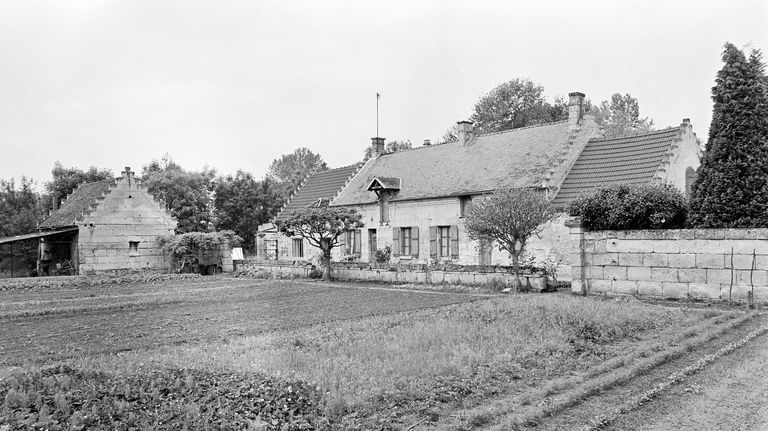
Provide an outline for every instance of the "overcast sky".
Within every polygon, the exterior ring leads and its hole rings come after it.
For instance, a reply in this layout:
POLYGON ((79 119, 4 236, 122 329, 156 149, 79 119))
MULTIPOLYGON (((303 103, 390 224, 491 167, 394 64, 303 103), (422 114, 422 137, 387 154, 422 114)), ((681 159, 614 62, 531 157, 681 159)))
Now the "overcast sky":
POLYGON ((712 105, 710 96, 724 41, 768 51, 768 3, 764 0, 723 2, 683 1, 486 1, 149 1, 69 1, 1 0, 0 13, 0 178, 27 176, 45 183, 56 160, 67 166, 110 168, 116 175, 127 165, 136 170, 167 152, 186 169, 197 170, 207 165, 226 175, 240 168, 262 178, 272 160, 303 145, 322 156, 332 168, 359 161, 376 130, 376 92, 380 92, 380 136, 421 144, 425 138, 436 142, 450 125, 469 116, 477 99, 502 81, 527 77, 543 85, 549 98, 580 90, 595 104, 617 92, 630 93, 640 101, 641 115, 652 117, 659 128, 678 124, 689 117, 698 136, 706 140, 712 105))

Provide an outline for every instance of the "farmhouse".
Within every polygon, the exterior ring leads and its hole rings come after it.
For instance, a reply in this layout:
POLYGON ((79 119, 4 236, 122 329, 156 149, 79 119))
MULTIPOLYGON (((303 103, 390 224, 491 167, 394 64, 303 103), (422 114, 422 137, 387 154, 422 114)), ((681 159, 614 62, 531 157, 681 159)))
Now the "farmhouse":
POLYGON ((177 223, 161 203, 157 202, 140 184, 129 167, 116 179, 82 184, 62 202, 61 207, 41 223, 37 234, 31 234, 40 238, 40 248, 38 260, 39 275, 59 273, 64 269, 71 268, 71 273, 127 269, 168 269, 169 262, 155 242, 158 236, 173 234, 177 223))
MULTIPOLYGON (((348 232, 341 247, 335 250, 337 260, 371 261, 377 248, 391 247, 394 263, 425 263, 428 259, 466 265, 510 264, 508 254, 498 252, 493 245, 470 240, 464 228, 464 218, 476 197, 507 187, 538 189, 551 198, 561 214, 546 225, 538 237, 532 238, 528 245, 528 254, 541 259, 549 256, 555 261, 563 261, 569 252, 563 248, 569 234, 563 211, 569 202, 581 194, 605 185, 628 183, 668 182, 685 191, 689 190, 699 163, 700 149, 687 119, 679 126, 653 132, 615 138, 605 138, 593 115, 585 111, 584 94, 576 92, 569 94, 569 120, 486 134, 475 134, 471 122, 459 122, 458 141, 388 154, 384 153, 384 138, 372 138, 372 157, 344 184, 336 183, 341 189, 330 201, 330 206, 353 206, 363 215, 364 228, 348 232)), ((306 248, 299 250, 296 246, 284 250, 280 259, 301 259, 307 256, 306 248)), ((277 223, 288 214, 284 210, 276 219, 277 223)))

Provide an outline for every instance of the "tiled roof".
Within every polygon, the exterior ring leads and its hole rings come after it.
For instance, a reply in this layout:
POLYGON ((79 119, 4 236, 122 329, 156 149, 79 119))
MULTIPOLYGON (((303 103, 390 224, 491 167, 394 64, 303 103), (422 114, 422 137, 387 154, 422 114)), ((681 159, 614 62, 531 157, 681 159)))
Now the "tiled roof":
POLYGON ((588 142, 562 183, 553 202, 556 207, 562 208, 581 194, 599 187, 622 184, 648 184, 654 177, 656 171, 661 165, 667 152, 679 133, 678 126, 658 131, 613 138, 593 139, 588 142))
MULTIPOLYGON (((428 198, 485 192, 506 187, 540 187, 548 171, 554 167, 561 165, 566 151, 578 151, 578 145, 569 146, 574 136, 569 130, 567 121, 547 124, 476 136, 463 146, 456 142, 446 143, 383 155, 369 161, 333 201, 331 205, 352 205, 376 202, 376 194, 366 189, 374 178, 393 177, 401 180, 399 191, 391 201, 428 198)), ((591 121, 583 128, 585 133, 595 133, 598 127, 591 121)), ((573 160, 577 153, 572 155, 573 160)))
POLYGON ((96 182, 82 184, 62 203, 60 208, 52 214, 40 224, 39 228, 45 229, 50 228, 75 225, 75 220, 90 209, 91 205, 96 203, 98 198, 104 194, 109 190, 110 186, 114 184, 114 180, 105 180, 96 182))
POLYGON ((309 207, 315 203, 320 199, 324 199, 329 201, 334 198, 339 191, 360 166, 360 164, 354 164, 349 166, 314 173, 298 190, 275 218, 275 221, 282 221, 288 218, 293 210, 309 207))

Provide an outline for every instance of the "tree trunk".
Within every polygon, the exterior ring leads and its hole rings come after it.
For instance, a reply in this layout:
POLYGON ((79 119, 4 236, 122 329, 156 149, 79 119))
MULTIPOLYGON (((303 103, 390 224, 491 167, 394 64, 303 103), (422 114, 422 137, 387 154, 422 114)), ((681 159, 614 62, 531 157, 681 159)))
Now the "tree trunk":
POLYGON ((513 256, 513 268, 515 273, 516 279, 516 291, 521 293, 522 289, 522 284, 520 276, 520 268, 519 259, 520 251, 513 249, 512 258, 513 256))
POLYGON ((330 281, 331 279, 331 258, 330 253, 323 255, 323 264, 325 269, 323 275, 323 280, 326 281, 330 281))

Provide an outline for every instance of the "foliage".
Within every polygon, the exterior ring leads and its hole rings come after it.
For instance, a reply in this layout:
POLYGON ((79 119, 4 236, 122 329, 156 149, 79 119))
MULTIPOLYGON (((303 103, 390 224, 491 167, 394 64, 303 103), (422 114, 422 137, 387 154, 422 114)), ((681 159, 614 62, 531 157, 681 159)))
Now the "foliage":
POLYGON ((611 95, 611 101, 603 101, 596 112, 595 119, 598 125, 602 126, 606 137, 613 137, 626 135, 634 133, 643 133, 653 130, 653 120, 649 120, 648 117, 640 118, 639 104, 637 100, 628 93, 623 96, 618 93, 611 95))
POLYGON ((514 79, 498 85, 487 94, 481 97, 475 105, 473 113, 470 117, 470 121, 474 122, 479 133, 486 133, 512 129, 564 119, 568 117, 567 102, 562 98, 556 98, 553 104, 548 103, 543 95, 544 87, 539 84, 527 79, 514 79))
POLYGON ((321 402, 322 395, 315 386, 302 381, 289 381, 256 373, 247 375, 174 368, 146 371, 139 374, 117 375, 60 365, 36 371, 15 374, 0 384, 0 396, 4 401, 0 418, 0 429, 9 424, 12 429, 43 428, 51 430, 114 429, 254 429, 259 425, 264 429, 318 429, 328 425, 328 419, 323 417, 321 402))
POLYGON ((375 262, 381 264, 386 264, 390 261, 392 253, 392 249, 390 245, 386 245, 383 249, 377 249, 374 256, 375 262))
POLYGON ((34 188, 34 182, 26 177, 22 177, 20 183, 17 185, 14 179, 8 181, 0 179, 0 237, 19 235, 35 231, 37 224, 41 221, 43 213, 39 201, 39 197, 34 188))
POLYGON ((255 236, 259 225, 268 222, 279 210, 285 201, 275 182, 268 177, 260 181, 255 180, 251 174, 238 169, 234 176, 230 175, 217 179, 214 189, 214 212, 215 226, 217 230, 232 230, 244 239, 244 246, 249 249, 254 249, 255 236))
POLYGON ((495 241, 498 245, 500 250, 506 250, 512 258, 516 276, 518 289, 522 286, 520 278, 520 257, 524 250, 528 238, 541 229, 541 225, 550 219, 553 215, 550 203, 540 190, 510 188, 497 190, 491 195, 474 200, 470 211, 466 218, 465 224, 469 237, 475 240, 482 240, 495 241))
POLYGON ((176 233, 197 232, 205 232, 212 229, 212 203, 211 194, 214 188, 215 170, 204 166, 203 171, 186 171, 167 154, 159 161, 155 160, 142 168, 142 183, 153 197, 164 202, 166 207, 177 220, 176 233))
POLYGON ((170 256, 172 260, 174 269, 179 273, 192 271, 199 260, 201 252, 213 251, 218 250, 220 244, 228 241, 231 247, 238 247, 244 240, 232 231, 208 232, 189 232, 184 234, 158 237, 158 245, 163 248, 163 252, 170 256))
POLYGON ((713 115, 709 133, 709 138, 697 176, 692 188, 690 207, 690 226, 704 228, 768 227, 768 79, 760 51, 753 49, 748 60, 743 52, 730 43, 726 43, 722 57, 724 67, 717 73, 716 84, 712 89, 713 115))
POLYGON ((308 240, 311 245, 320 249, 322 253, 325 269, 324 280, 330 280, 331 264, 331 250, 339 245, 339 237, 348 230, 363 227, 362 217, 355 209, 343 207, 315 207, 292 212, 290 216, 281 226, 281 231, 287 236, 298 235, 308 240))
MULTIPOLYGON (((410 140, 404 141, 393 140, 385 143, 385 153, 393 153, 412 149, 412 144, 410 140)), ((366 146, 364 154, 364 159, 370 158, 373 150, 371 146, 366 146)))
POLYGON ((685 224, 687 209, 685 197, 677 188, 669 184, 650 184, 646 185, 620 185, 600 188, 592 193, 578 198, 569 205, 568 211, 571 216, 581 217, 584 227, 589 230, 668 229, 682 228, 685 224))
POLYGON ((52 180, 45 184, 45 189, 48 195, 43 204, 43 211, 47 213, 52 207, 52 199, 55 199, 57 208, 63 199, 68 195, 70 195, 79 184, 86 182, 95 182, 114 178, 112 171, 105 169, 99 169, 91 165, 87 172, 75 167, 66 168, 58 161, 56 161, 52 170, 52 180))
POLYGON ((292 154, 283 154, 279 159, 273 159, 267 175, 274 181, 278 183, 281 190, 285 197, 293 193, 309 174, 317 170, 322 171, 327 170, 328 166, 323 160, 321 156, 304 147, 296 149, 292 154))

